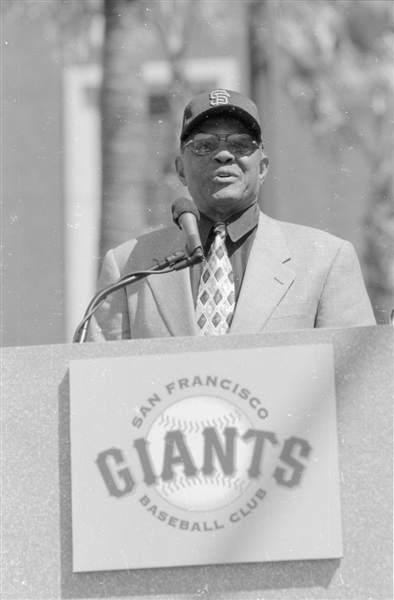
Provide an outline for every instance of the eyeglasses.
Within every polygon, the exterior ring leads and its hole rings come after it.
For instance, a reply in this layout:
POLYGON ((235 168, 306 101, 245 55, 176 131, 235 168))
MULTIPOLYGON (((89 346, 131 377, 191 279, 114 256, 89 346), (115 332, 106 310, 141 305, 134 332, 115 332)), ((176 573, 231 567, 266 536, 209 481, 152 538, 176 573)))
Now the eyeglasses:
POLYGON ((197 133, 193 139, 184 144, 183 149, 191 144, 191 149, 196 155, 205 156, 211 154, 217 149, 221 140, 224 140, 229 151, 233 154, 243 156, 248 156, 252 154, 258 146, 258 144, 249 134, 243 134, 233 133, 221 136, 214 134, 197 133))

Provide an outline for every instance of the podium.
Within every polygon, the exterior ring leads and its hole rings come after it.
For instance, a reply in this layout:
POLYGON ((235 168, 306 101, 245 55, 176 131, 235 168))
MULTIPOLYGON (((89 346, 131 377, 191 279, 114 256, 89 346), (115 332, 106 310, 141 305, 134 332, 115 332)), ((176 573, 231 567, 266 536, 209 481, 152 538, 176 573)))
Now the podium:
POLYGON ((147 598, 151 597, 243 599, 268 598, 307 599, 311 598, 387 599, 393 597, 392 580, 392 520, 393 328, 388 326, 341 329, 306 330, 253 335, 204 338, 170 338, 77 345, 61 345, 7 348, 2 351, 3 388, 2 409, 2 492, 3 502, 2 525, 2 596, 4 600, 18 599, 147 598), (215 564, 179 567, 74 573, 72 565, 73 541, 71 495, 70 416, 69 362, 82 359, 208 352, 322 344, 332 344, 334 352, 343 548, 343 558, 233 564, 215 564))

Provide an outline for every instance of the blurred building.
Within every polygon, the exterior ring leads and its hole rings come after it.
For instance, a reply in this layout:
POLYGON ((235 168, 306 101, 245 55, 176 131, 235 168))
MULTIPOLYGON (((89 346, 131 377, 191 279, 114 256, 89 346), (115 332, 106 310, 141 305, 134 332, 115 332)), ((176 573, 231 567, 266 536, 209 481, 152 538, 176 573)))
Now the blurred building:
MULTIPOLYGON (((3 35, 2 69, 3 73, 2 189, 4 202, 2 231, 3 243, 3 345, 57 344, 71 341, 73 332, 93 294, 98 270, 101 190, 100 114, 99 99, 102 71, 97 55, 81 61, 69 61, 62 53, 53 53, 53 43, 45 34, 45 17, 32 20, 23 17, 7 25, 3 35)), ((261 206, 272 217, 321 228, 352 241, 361 260, 364 252, 363 221, 368 202, 368 164, 355 148, 341 147, 335 155, 318 145, 307 126, 300 121, 282 85, 285 66, 279 53, 273 47, 256 61, 249 52, 250 29, 243 3, 234 3, 235 26, 231 39, 224 39, 208 30, 201 30, 199 37, 190 42, 183 64, 190 91, 197 93, 208 87, 226 87, 253 95, 260 108, 266 148, 270 161, 270 173, 262 189, 261 206)), ((138 198, 131 193, 124 225, 127 238, 171 222, 169 206, 176 197, 185 193, 185 189, 178 184, 168 146, 170 122, 171 74, 159 44, 153 44, 140 64, 143 90, 143 111, 133 119, 142 122, 145 135, 144 165, 135 175, 140 182, 138 198)))
POLYGON ((19 20, 6 27, 2 22, 2 136, 2 247, 3 270, 2 283, 2 345, 23 345, 63 342, 65 321, 64 310, 65 221, 63 206, 63 180, 62 71, 61 62, 52 59, 48 42, 45 38, 41 22, 19 20))

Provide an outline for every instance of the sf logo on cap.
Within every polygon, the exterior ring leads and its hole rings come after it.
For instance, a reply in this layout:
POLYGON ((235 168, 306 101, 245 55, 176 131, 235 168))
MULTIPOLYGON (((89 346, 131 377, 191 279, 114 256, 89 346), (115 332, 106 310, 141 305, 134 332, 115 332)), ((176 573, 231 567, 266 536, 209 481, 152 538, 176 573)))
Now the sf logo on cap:
POLYGON ((213 106, 217 106, 221 104, 227 104, 228 102, 228 98, 230 98, 230 94, 225 90, 215 90, 210 93, 209 99, 210 97, 210 105, 213 106))

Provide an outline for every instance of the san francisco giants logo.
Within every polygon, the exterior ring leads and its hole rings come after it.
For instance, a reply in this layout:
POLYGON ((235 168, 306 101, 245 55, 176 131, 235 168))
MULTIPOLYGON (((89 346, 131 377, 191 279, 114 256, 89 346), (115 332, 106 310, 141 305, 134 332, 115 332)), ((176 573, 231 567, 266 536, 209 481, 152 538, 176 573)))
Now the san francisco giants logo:
POLYGON ((145 436, 134 440, 132 444, 134 450, 130 466, 122 449, 113 447, 99 453, 96 462, 110 495, 120 498, 133 492, 142 482, 174 507, 191 512, 203 512, 221 509, 231 504, 244 495, 250 486, 255 487, 272 476, 279 486, 293 488, 299 485, 306 466, 299 458, 307 459, 312 449, 307 440, 292 435, 284 441, 282 447, 274 431, 255 429, 252 422, 245 412, 228 400, 219 396, 196 395, 174 402, 158 414, 145 436))
POLYGON ((213 106, 217 106, 221 104, 228 104, 228 98, 230 98, 230 94, 225 90, 215 90, 210 93, 210 105, 213 106))

